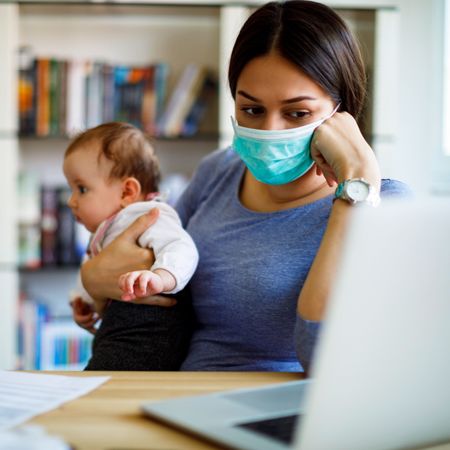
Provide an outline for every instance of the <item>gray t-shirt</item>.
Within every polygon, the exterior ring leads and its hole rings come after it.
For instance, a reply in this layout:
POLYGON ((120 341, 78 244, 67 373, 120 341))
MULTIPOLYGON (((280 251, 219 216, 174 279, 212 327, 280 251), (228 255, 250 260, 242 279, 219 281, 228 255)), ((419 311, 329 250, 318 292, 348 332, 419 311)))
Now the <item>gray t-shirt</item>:
MULTIPOLYGON (((251 211, 240 203, 238 192, 245 169, 244 165, 232 148, 214 152, 202 161, 192 181, 180 199, 176 208, 186 229, 193 239, 198 249, 200 258, 197 270, 189 284, 197 324, 186 359, 181 370, 299 371, 311 356, 319 328, 318 324, 304 321, 296 313, 298 296, 320 244, 330 213, 333 195, 307 205, 281 211, 265 213, 251 211)), ((382 196, 408 193, 409 189, 400 181, 382 180, 382 196)))

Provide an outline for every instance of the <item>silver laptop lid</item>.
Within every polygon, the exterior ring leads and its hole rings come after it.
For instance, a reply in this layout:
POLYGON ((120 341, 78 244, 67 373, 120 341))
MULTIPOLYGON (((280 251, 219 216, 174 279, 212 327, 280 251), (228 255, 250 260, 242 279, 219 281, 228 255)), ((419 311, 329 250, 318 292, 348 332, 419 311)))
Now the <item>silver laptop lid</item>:
POLYGON ((435 201, 392 202, 377 210, 363 209, 356 211, 346 242, 346 249, 330 304, 312 375, 315 380, 306 404, 307 413, 299 430, 296 448, 304 450, 343 449, 347 450, 409 448, 450 439, 450 200, 435 201))

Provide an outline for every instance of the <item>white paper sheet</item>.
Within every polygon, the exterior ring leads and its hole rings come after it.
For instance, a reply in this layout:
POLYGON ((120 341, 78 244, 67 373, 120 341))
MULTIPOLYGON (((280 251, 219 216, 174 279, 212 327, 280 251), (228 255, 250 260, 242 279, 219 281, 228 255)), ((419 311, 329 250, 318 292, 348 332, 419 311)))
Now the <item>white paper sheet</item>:
POLYGON ((0 431, 0 450, 52 450, 71 450, 72 447, 57 436, 48 435, 44 428, 33 425, 24 425, 8 430, 0 431))
POLYGON ((64 403, 79 397, 93 390, 111 377, 78 377, 30 373, 10 371, 0 371, 0 431, 24 422, 37 415, 52 410, 64 403))

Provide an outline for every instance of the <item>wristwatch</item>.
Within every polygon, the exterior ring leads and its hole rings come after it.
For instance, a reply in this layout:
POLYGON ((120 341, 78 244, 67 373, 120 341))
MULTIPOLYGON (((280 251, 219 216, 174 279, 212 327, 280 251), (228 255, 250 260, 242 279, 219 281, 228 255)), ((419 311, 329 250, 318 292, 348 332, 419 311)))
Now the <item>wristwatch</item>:
POLYGON ((368 182, 363 178, 355 178, 353 179, 348 179, 338 184, 335 193, 335 199, 341 199, 346 201, 353 205, 362 204, 366 204, 375 207, 379 205, 380 201, 380 197, 376 189, 368 182))

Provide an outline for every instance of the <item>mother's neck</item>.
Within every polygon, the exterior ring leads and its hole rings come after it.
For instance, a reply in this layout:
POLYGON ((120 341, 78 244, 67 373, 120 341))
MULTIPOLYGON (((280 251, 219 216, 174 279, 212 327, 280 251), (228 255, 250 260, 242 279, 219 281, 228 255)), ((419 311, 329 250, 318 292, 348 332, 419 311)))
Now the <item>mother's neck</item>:
POLYGON ((256 180, 248 170, 245 171, 239 195, 241 203, 247 208, 259 212, 273 212, 292 208, 308 204, 325 197, 334 193, 335 187, 329 187, 323 176, 316 176, 315 166, 300 178, 290 183, 282 185, 270 185, 262 183, 256 180))

